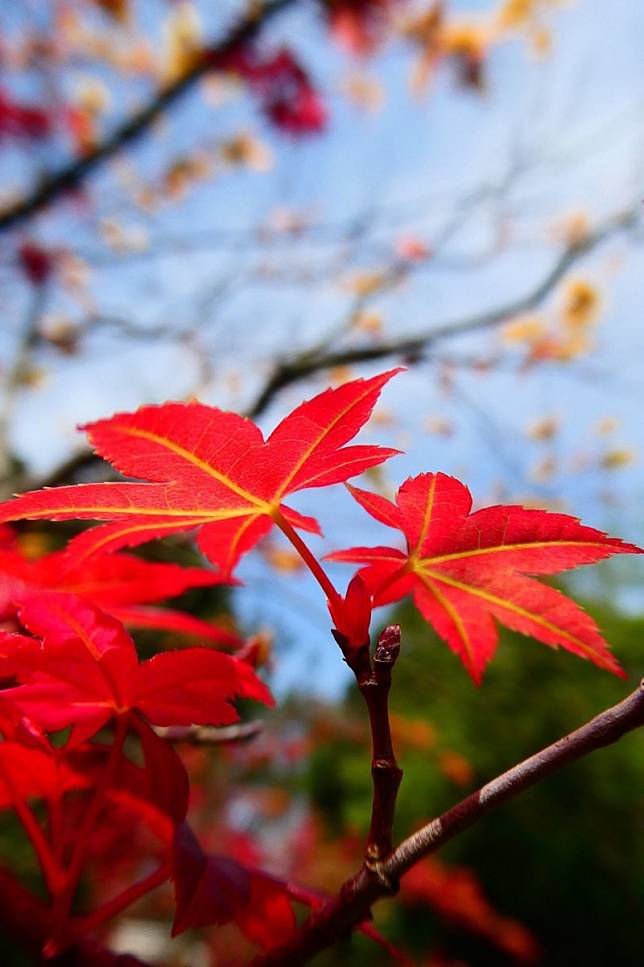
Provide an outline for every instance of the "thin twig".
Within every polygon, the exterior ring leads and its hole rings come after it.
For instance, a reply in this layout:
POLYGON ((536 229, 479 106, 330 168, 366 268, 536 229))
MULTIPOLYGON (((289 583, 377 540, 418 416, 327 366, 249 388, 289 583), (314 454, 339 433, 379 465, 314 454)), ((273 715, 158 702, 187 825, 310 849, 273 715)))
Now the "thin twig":
POLYGON ((265 724, 260 720, 247 723, 240 723, 229 726, 219 727, 193 726, 180 726, 158 727, 154 729, 158 736, 170 742, 200 746, 214 746, 249 741, 262 733, 265 724))
POLYGON ((396 798, 403 774, 397 763, 391 737, 388 702, 392 670, 400 651, 400 628, 397 624, 386 627, 380 636, 372 661, 372 669, 368 675, 357 676, 359 688, 365 700, 369 714, 372 743, 372 764, 373 796, 370 826, 365 849, 365 864, 370 867, 386 858, 391 852, 396 798))
POLYGON ((437 343, 445 339, 493 328, 507 320, 532 310, 541 304, 579 259, 592 251, 614 234, 636 228, 640 222, 639 206, 616 215, 582 239, 567 246, 541 281, 521 297, 481 313, 439 324, 413 336, 334 351, 304 352, 300 355, 277 363, 272 375, 259 395, 249 414, 254 417, 263 412, 277 392, 321 370, 375 361, 391 357, 402 357, 411 363, 417 362, 437 343))
MULTIPOLYGON (((567 247, 541 281, 522 297, 487 311, 435 326, 413 337, 343 350, 328 352, 322 346, 304 351, 300 356, 277 362, 273 371, 246 415, 254 419, 262 414, 281 390, 318 372, 335 367, 370 362, 390 357, 401 357, 410 365, 418 362, 439 343, 453 337, 492 328, 515 316, 538 307, 552 292, 556 286, 579 259, 593 251, 614 234, 636 228, 640 223, 639 206, 614 216, 583 239, 567 247)), ((0 495, 4 498, 18 492, 66 483, 80 471, 97 463, 97 459, 91 451, 85 450, 70 458, 45 476, 35 480, 27 475, 21 474, 5 481, 0 489, 0 495)))

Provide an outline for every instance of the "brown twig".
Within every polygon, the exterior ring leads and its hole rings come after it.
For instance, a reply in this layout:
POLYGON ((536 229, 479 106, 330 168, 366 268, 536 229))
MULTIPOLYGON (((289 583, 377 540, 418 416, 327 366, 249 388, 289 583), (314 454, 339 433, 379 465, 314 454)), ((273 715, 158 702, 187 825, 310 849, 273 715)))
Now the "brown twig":
POLYGON ((322 370, 397 357, 416 363, 437 343, 445 339, 488 329, 538 307, 580 258, 592 251, 614 234, 635 228, 640 222, 640 206, 615 215, 594 231, 566 247, 543 278, 523 296, 478 314, 442 323, 413 336, 359 346, 337 351, 305 351, 299 356, 278 362, 271 377, 257 398, 249 414, 255 416, 262 412, 277 393, 288 386, 322 370))
POLYGON ((432 853, 495 808, 569 763, 616 742, 629 732, 644 725, 644 681, 637 690, 620 703, 602 712, 583 726, 500 775, 407 838, 382 862, 375 863, 371 869, 364 866, 343 885, 338 895, 314 912, 285 944, 255 961, 255 967, 298 967, 351 931, 358 924, 369 917, 374 902, 395 892, 398 879, 417 862, 432 853))
POLYGON ((260 720, 221 727, 193 726, 179 726, 159 727, 155 729, 156 734, 167 741, 198 746, 214 746, 248 741, 254 738, 264 730, 264 723, 260 720))
POLYGON ((393 625, 385 628, 380 637, 372 661, 372 670, 370 674, 357 680, 368 709, 372 740, 372 763, 373 795, 371 821, 365 851, 365 863, 370 867, 390 854, 392 847, 392 833, 397 793, 403 774, 397 763, 391 738, 388 703, 392 669, 400 652, 400 626, 393 625))
POLYGON ((0 232, 25 221, 64 195, 79 188, 94 171, 128 145, 134 142, 150 128, 156 120, 199 80, 205 73, 216 68, 217 62, 223 60, 226 55, 254 38, 260 29, 274 16, 296 1, 294 0, 271 0, 271 2, 250 5, 249 12, 220 42, 205 48, 202 54, 189 69, 176 80, 157 91, 145 106, 121 123, 108 138, 79 158, 75 159, 55 173, 44 178, 31 193, 0 212, 0 232))
MULTIPOLYGON (((246 415, 254 419, 262 414, 281 390, 314 374, 333 367, 371 362, 390 357, 402 357, 409 364, 416 363, 439 343, 452 337, 493 328, 514 316, 536 308, 547 298, 577 260, 594 250, 614 234, 637 227, 640 222, 640 212, 638 208, 627 210, 609 219, 582 240, 567 247, 550 270, 537 285, 520 298, 482 313, 438 325, 414 337, 353 348, 333 353, 319 347, 315 347, 290 360, 279 361, 246 415)), ((82 470, 101 463, 91 451, 85 450, 71 457, 48 474, 36 479, 27 474, 20 473, 0 482, 0 496, 4 499, 14 493, 66 483, 82 470)))
MULTIPOLYGON (((373 657, 370 656, 370 644, 368 640, 360 647, 352 646, 338 630, 333 633, 355 678, 368 710, 372 742, 372 760, 371 767, 373 786, 372 811, 362 867, 342 888, 337 915, 337 936, 351 928, 365 918, 352 919, 352 897, 356 895, 373 897, 370 902, 379 897, 397 891, 397 882, 388 881, 380 871, 381 864, 392 851, 392 836, 396 799, 403 773, 396 760, 391 736, 388 701, 391 684, 392 670, 400 651, 400 625, 386 626, 380 636, 373 657), (350 918, 344 922, 345 911, 350 918)), ((315 930, 303 940, 303 950, 308 950, 308 942, 315 944, 315 930)), ((337 906, 338 901, 332 900, 320 909, 326 910, 328 906, 337 906)), ((306 959, 322 948, 313 946, 306 959)), ((309 922, 315 922, 319 911, 315 911, 309 922)), ((266 963, 273 963, 269 956, 266 963)))

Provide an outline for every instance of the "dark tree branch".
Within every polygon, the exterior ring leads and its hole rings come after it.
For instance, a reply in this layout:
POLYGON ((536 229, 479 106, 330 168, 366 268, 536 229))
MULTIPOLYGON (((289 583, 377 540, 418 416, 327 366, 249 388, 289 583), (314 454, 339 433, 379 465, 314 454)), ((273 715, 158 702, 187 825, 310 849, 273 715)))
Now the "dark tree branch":
POLYGON ((387 626, 380 636, 372 661, 372 669, 368 675, 357 676, 358 684, 366 703, 369 715, 372 740, 372 763, 373 797, 370 827, 365 850, 365 864, 369 867, 387 857, 391 852, 396 798, 403 774, 397 763, 391 738, 388 701, 392 670, 400 652, 400 626, 387 626))
POLYGON ((383 872, 389 876, 400 876, 419 860, 434 852, 465 829, 473 825, 493 809, 544 779, 564 766, 591 753, 614 743, 630 732, 644 725, 644 679, 635 691, 620 703, 604 711, 576 730, 500 775, 435 820, 429 823, 403 841, 383 864, 383 872))
POLYGON ((82 156, 42 180, 33 191, 9 207, 0 212, 0 231, 7 230, 25 221, 64 195, 79 188, 93 172, 124 148, 146 133, 155 121, 200 79, 205 73, 216 68, 218 61, 255 37, 263 26, 274 16, 293 4, 296 0, 267 0, 267 2, 251 4, 249 13, 219 42, 207 47, 189 70, 176 80, 157 91, 148 103, 133 115, 121 123, 107 139, 82 156))
POLYGON ((333 634, 343 653, 346 662, 353 672, 368 710, 372 743, 372 761, 371 766, 373 786, 372 810, 369 833, 365 847, 364 864, 370 870, 391 853, 396 798, 403 774, 397 763, 391 737, 388 705, 392 669, 399 655, 401 630, 399 624, 385 627, 379 638, 373 657, 370 656, 370 644, 368 640, 360 647, 352 646, 340 632, 334 629, 333 634))
POLYGON ((419 861, 480 820, 484 815, 566 765, 599 749, 615 743, 626 734, 644 725, 644 681, 637 690, 620 703, 606 710, 578 729, 510 769, 407 838, 385 859, 369 868, 364 866, 342 886, 339 894, 310 915, 309 919, 296 931, 288 942, 255 961, 255 967, 296 967, 310 961, 313 956, 330 946, 370 916, 372 903, 396 892, 399 877, 419 861))

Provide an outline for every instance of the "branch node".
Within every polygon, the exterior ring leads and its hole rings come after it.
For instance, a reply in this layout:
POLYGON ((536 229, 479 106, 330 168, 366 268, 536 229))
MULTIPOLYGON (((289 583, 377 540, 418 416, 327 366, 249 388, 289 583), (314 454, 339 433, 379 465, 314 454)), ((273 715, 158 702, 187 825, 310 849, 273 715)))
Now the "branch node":
POLYGON ((371 771, 373 783, 372 813, 364 860, 366 870, 373 870, 374 864, 389 856, 392 848, 392 833, 397 793, 402 777, 402 771, 398 766, 394 752, 390 729, 388 699, 391 683, 391 672, 399 654, 401 633, 399 625, 390 625, 380 635, 371 663, 367 646, 361 651, 359 663, 357 654, 351 654, 351 666, 368 709, 372 743, 371 771))
POLYGON ((388 875, 382 867, 380 860, 377 856, 370 856, 370 847, 368 846, 365 854, 364 865, 371 879, 377 882, 379 890, 379 895, 393 897, 399 892, 400 884, 398 877, 388 875))

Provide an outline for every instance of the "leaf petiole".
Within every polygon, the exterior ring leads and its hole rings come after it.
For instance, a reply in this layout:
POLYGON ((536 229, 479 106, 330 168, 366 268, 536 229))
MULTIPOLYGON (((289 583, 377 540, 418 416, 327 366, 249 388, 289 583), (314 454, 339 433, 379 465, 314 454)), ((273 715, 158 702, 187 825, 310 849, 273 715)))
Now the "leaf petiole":
POLYGON ((276 524, 291 543, 302 559, 322 589, 331 604, 341 607, 342 599, 317 559, 300 536, 289 522, 278 512, 275 517, 276 524))

